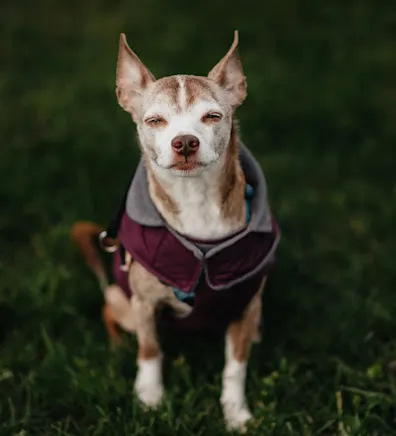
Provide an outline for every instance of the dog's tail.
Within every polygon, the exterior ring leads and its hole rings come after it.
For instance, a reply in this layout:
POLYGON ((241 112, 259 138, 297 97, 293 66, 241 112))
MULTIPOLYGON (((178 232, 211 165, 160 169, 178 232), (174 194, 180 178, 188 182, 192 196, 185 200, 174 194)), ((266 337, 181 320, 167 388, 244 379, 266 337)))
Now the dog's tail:
POLYGON ((72 240, 73 240, 80 250, 86 262, 97 278, 101 288, 104 291, 108 285, 108 279, 105 266, 98 250, 95 245, 94 238, 98 239, 99 234, 104 230, 99 225, 90 222, 78 221, 73 225, 71 233, 72 240))

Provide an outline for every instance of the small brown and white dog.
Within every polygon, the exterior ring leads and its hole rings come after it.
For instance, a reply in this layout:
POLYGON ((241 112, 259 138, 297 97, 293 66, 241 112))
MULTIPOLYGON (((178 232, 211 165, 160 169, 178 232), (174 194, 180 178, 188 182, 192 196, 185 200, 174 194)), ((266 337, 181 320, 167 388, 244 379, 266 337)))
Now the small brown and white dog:
POLYGON ((71 234, 99 279, 105 295, 104 318, 110 337, 117 340, 116 325, 138 336, 138 370, 135 383, 136 395, 145 406, 154 407, 160 405, 164 392, 162 377, 162 354, 157 335, 158 328, 167 322, 177 328, 199 330, 216 324, 226 332, 226 347, 221 402, 227 429, 245 430, 247 422, 252 416, 245 398, 245 377, 251 344, 258 339, 261 314, 261 296, 279 239, 279 232, 267 202, 265 181, 259 165, 244 145, 239 142, 234 113, 247 96, 246 81, 237 51, 239 34, 235 31, 233 44, 227 53, 206 77, 187 75, 174 75, 157 80, 129 47, 124 34, 121 34, 116 79, 116 92, 119 104, 130 114, 137 128, 142 157, 128 193, 118 235, 115 257, 115 283, 108 284, 103 264, 92 242, 104 230, 95 224, 80 222, 75 224, 71 234), (161 322, 161 310, 165 305, 172 309, 161 322))

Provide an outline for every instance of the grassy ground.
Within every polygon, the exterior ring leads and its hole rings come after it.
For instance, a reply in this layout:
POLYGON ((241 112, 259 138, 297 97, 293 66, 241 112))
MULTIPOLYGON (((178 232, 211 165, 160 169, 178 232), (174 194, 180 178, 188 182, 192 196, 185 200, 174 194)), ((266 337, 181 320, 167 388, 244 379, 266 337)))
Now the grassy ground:
POLYGON ((228 1, 194 2, 151 0, 136 2, 41 0, 30 2, 5 0, 0 11, 0 232, 0 435, 118 435, 224 435, 218 399, 223 356, 218 338, 208 343, 197 337, 178 345, 178 339, 168 340, 165 373, 168 400, 158 413, 142 413, 132 395, 136 349, 134 339, 120 353, 110 353, 100 316, 101 294, 69 240, 69 228, 76 219, 91 219, 105 224, 138 158, 134 129, 127 115, 117 106, 114 91, 115 62, 119 32, 126 31, 131 45, 157 76, 179 72, 205 74, 228 49, 234 28, 240 29, 240 48, 249 84, 249 97, 239 113, 243 138, 259 158, 269 181, 271 201, 283 231, 276 272, 271 277, 264 300, 266 331, 262 344, 253 350, 248 381, 248 396, 255 418, 250 435, 396 435, 395 382, 383 367, 396 356, 396 290, 395 253, 396 189, 394 171, 396 53, 394 48, 395 10, 390 0, 341 2, 271 0, 234 4, 228 1))

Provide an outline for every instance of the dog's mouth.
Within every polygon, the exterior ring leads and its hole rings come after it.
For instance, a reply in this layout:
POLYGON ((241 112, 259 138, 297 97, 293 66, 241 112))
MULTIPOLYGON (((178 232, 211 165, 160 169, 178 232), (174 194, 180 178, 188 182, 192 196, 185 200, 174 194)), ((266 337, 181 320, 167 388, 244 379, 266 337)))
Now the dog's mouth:
POLYGON ((187 161, 183 162, 177 162, 169 166, 169 169, 177 170, 182 171, 191 171, 197 168, 206 166, 207 165, 202 162, 192 162, 187 161))
POLYGON ((184 158, 175 160, 171 163, 166 165, 160 163, 158 159, 154 159, 154 163, 160 168, 181 175, 190 176, 195 175, 199 173, 217 162, 217 159, 213 159, 209 161, 197 160, 191 157, 192 156, 184 158))
POLYGON ((188 172, 207 166, 206 162, 196 160, 194 157, 190 156, 186 156, 186 157, 179 159, 175 160, 173 163, 168 166, 168 169, 173 170, 185 172, 188 172))

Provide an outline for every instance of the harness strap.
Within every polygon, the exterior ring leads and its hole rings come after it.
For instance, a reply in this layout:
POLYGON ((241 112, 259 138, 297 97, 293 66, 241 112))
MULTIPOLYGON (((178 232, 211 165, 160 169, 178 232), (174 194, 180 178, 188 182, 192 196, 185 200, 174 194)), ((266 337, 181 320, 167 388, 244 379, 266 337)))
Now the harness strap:
POLYGON ((135 173, 133 173, 129 181, 117 210, 116 211, 112 218, 109 222, 106 232, 106 237, 110 238, 115 239, 117 238, 119 229, 121 222, 122 217, 125 210, 125 205, 130 186, 132 182, 135 173))
POLYGON ((121 263, 122 267, 125 267, 126 252, 124 246, 117 241, 118 234, 121 222, 125 209, 125 205, 130 186, 135 175, 134 171, 124 192, 123 196, 115 213, 110 220, 108 225, 107 230, 103 231, 99 236, 99 241, 101 246, 104 250, 109 252, 113 252, 117 251, 117 247, 119 249, 121 258, 121 263))

